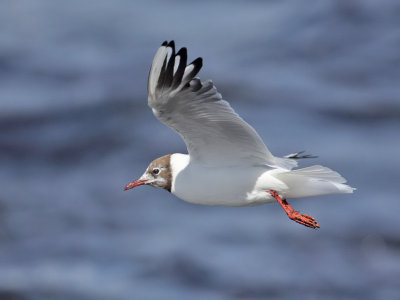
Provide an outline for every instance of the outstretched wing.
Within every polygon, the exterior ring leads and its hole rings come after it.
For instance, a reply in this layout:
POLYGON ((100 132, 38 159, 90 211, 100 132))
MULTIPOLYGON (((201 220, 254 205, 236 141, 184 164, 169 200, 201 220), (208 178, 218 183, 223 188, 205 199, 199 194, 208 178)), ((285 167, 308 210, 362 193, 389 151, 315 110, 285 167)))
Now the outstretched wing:
POLYGON ((202 81, 196 77, 202 66, 202 58, 197 58, 191 63, 187 65, 187 49, 182 47, 176 54, 174 42, 163 43, 156 54, 150 71, 148 83, 148 103, 156 117, 162 122, 173 129, 181 135, 187 146, 191 161, 195 163, 231 166, 254 164, 262 164, 290 168, 297 164, 293 160, 274 157, 267 148, 255 130, 242 119, 231 107, 228 102, 224 101, 211 81, 202 81))

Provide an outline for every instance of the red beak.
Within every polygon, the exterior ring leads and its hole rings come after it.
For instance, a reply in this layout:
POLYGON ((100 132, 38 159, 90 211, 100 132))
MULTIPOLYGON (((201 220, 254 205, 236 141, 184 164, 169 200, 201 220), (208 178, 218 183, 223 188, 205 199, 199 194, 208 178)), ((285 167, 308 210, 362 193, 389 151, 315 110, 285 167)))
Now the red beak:
POLYGON ((138 186, 145 184, 148 180, 135 180, 131 182, 124 188, 124 192, 125 191, 129 189, 131 189, 138 186))

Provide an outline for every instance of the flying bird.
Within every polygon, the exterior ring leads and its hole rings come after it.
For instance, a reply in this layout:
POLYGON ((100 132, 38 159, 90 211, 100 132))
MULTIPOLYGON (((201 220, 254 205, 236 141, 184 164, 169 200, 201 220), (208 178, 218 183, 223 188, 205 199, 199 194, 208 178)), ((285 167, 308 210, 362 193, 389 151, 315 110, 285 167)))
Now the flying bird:
POLYGON ((165 189, 183 200, 195 204, 218 206, 251 206, 274 202, 278 202, 291 220, 311 228, 319 228, 318 222, 312 217, 294 210, 286 200, 290 198, 299 198, 331 194, 352 193, 355 189, 345 184, 346 180, 338 173, 324 166, 316 165, 300 169, 294 169, 297 165, 296 159, 311 157, 300 152, 283 157, 276 157, 271 153, 255 130, 240 117, 222 97, 211 80, 202 81, 196 76, 202 67, 202 58, 198 58, 187 65, 187 48, 181 48, 176 54, 174 41, 163 43, 155 55, 148 78, 148 103, 154 114, 160 121, 174 130, 183 138, 188 150, 188 154, 175 153, 166 155, 152 161, 142 176, 126 185, 125 190, 142 185, 148 185, 165 189))

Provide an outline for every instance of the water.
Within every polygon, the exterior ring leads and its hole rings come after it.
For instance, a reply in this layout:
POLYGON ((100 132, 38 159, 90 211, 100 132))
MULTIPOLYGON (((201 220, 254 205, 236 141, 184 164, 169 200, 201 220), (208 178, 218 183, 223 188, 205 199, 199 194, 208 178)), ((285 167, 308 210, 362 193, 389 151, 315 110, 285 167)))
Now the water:
POLYGON ((2 1, 0 19, 0 299, 400 299, 400 240, 399 201, 400 59, 399 4, 395 1, 320 1, 311 5, 309 1, 164 2, 160 1, 77 1, 60 2, 42 1, 2 1), (200 75, 204 80, 211 77, 226 100, 258 131, 274 154, 283 155, 304 149, 320 157, 301 165, 323 164, 341 172, 358 191, 353 195, 329 196, 292 201, 294 208, 316 217, 322 229, 314 231, 291 222, 278 205, 244 208, 203 207, 185 203, 164 191, 145 187, 123 193, 123 186, 140 175, 152 159, 167 153, 186 151, 185 145, 175 133, 157 121, 146 104, 146 83, 149 65, 159 44, 166 39, 175 39, 177 47, 188 46, 190 60, 202 55, 205 63, 200 75))

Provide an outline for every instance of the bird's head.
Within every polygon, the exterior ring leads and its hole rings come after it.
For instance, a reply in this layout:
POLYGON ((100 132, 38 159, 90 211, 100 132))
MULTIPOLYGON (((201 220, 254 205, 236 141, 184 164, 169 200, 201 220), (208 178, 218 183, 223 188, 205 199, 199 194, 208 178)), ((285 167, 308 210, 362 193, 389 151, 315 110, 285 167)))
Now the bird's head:
POLYGON ((172 176, 170 164, 170 154, 163 156, 152 161, 144 173, 140 178, 129 183, 124 189, 125 190, 131 189, 138 186, 143 185, 149 185, 155 187, 160 187, 165 189, 171 192, 172 176))

